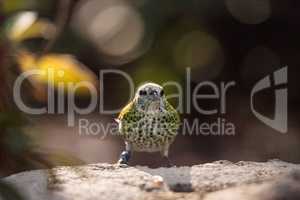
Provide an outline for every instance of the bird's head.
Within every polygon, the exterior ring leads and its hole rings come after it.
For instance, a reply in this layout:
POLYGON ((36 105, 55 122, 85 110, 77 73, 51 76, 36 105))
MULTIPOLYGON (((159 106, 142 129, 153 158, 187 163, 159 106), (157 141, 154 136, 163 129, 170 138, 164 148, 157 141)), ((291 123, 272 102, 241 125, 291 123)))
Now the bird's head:
POLYGON ((159 85, 154 83, 148 83, 141 85, 138 89, 135 95, 135 102, 137 106, 137 108, 143 111, 148 112, 158 112, 164 110, 164 101, 165 95, 164 97, 164 92, 163 88, 159 85))

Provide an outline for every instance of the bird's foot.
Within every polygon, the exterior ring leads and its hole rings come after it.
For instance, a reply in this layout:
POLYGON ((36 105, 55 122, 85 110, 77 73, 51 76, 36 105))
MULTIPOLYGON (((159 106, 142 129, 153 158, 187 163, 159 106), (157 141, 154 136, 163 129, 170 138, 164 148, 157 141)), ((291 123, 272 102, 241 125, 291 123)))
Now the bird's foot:
POLYGON ((128 168, 130 166, 127 164, 122 164, 118 162, 116 166, 120 168, 128 168))
POLYGON ((130 158, 130 152, 128 151, 123 151, 121 154, 119 159, 117 163, 119 165, 117 166, 124 167, 128 167, 128 163, 130 158))

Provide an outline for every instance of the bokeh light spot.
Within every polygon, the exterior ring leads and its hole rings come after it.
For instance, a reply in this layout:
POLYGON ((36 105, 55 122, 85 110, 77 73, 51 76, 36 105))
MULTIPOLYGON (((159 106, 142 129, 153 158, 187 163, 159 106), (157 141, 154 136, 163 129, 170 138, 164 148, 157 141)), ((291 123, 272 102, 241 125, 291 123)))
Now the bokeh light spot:
POLYGON ((212 36, 211 34, 199 31, 194 31, 184 35, 182 39, 176 44, 174 51, 174 58, 176 66, 183 68, 191 67, 193 71, 192 79, 197 80, 211 79, 216 77, 220 72, 223 67, 224 63, 224 56, 222 48, 220 44, 217 39, 212 36))
POLYGON ((250 24, 259 24, 264 22, 269 18, 270 18, 272 12, 270 0, 226 0, 225 2, 228 10, 234 18, 241 22, 241 23, 250 24))
POLYGON ((97 48, 105 61, 112 64, 123 64, 133 60, 134 59, 144 52, 142 43, 144 38, 145 31, 144 30, 144 21, 137 9, 136 9, 130 4, 124 1, 118 0, 111 1, 105 0, 98 1, 92 0, 87 1, 82 1, 82 2, 75 12, 73 19, 73 24, 76 30, 93 43, 97 48))

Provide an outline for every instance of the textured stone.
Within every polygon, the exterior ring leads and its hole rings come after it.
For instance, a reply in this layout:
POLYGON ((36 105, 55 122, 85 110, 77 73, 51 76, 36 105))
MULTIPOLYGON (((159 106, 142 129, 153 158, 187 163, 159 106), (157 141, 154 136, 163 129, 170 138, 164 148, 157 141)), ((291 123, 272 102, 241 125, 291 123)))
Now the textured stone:
POLYGON ((249 162, 241 161, 236 163, 232 163, 228 161, 221 161, 191 166, 151 169, 147 167, 138 166, 122 168, 109 164, 93 164, 82 166, 60 167, 47 170, 35 170, 12 175, 3 179, 6 182, 14 186, 27 198, 33 200, 47 199, 52 200, 56 200, 60 199, 67 200, 109 199, 113 200, 118 199, 124 200, 147 199, 203 199, 207 200, 224 199, 262 199, 266 200, 281 196, 288 192, 296 196, 300 189, 296 186, 300 179, 300 165, 288 163, 278 160, 272 160, 267 162, 249 162))

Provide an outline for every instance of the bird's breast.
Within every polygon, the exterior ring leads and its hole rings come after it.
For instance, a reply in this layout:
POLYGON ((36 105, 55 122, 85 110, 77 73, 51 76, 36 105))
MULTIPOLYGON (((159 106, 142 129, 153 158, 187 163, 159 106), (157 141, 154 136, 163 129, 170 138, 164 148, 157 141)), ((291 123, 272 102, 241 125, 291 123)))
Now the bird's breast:
POLYGON ((125 140, 131 144, 134 150, 139 151, 161 151, 162 147, 168 144, 172 143, 176 135, 177 131, 174 126, 171 122, 167 120, 167 113, 156 113, 154 114, 145 114, 141 117, 131 117, 130 119, 126 119, 122 120, 120 129, 121 133, 125 140))

